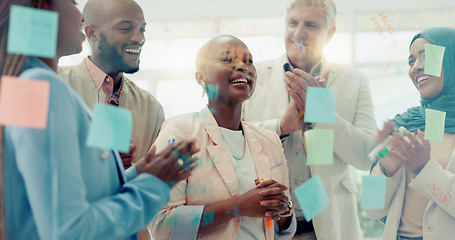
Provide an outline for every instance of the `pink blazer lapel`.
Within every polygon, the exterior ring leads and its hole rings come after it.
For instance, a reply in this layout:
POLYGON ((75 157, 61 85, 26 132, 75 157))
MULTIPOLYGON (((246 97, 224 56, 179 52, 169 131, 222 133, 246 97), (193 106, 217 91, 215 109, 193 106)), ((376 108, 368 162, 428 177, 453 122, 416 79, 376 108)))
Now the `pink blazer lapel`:
POLYGON ((249 125, 242 122, 242 127, 244 131, 245 137, 247 138, 248 146, 250 150, 253 160, 258 178, 263 178, 266 180, 271 178, 271 162, 269 157, 263 151, 263 143, 259 142, 253 129, 249 125))
POLYGON ((215 144, 210 146, 208 142, 206 149, 216 168, 223 180, 230 193, 231 197, 239 195, 239 184, 237 180, 237 176, 234 168, 225 145, 220 131, 215 119, 207 107, 200 112, 201 120, 206 131, 210 138, 215 144))

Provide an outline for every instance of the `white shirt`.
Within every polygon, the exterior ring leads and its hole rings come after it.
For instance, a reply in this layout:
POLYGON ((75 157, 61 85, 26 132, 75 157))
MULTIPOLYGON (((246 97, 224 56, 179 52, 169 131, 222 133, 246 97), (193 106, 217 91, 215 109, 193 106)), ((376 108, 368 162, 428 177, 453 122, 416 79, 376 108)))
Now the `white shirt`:
MULTIPOLYGON (((250 190, 255 188, 255 181, 258 177, 255 170, 255 166, 246 140, 241 130, 235 131, 220 127, 221 132, 237 176, 239 184, 239 193, 243 194, 250 190), (244 157, 238 160, 233 157, 240 158, 243 154, 245 150, 244 157)), ((253 239, 265 239, 265 232, 262 218, 241 217, 241 223, 239 233, 237 238, 238 240, 253 239)))

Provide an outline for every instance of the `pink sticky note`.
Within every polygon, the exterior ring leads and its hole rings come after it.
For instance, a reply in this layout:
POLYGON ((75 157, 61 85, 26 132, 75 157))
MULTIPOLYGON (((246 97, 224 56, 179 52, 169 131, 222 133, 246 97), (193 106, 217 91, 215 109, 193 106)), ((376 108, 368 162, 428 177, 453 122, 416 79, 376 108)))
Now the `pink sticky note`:
POLYGON ((42 129, 46 129, 49 106, 49 96, 50 86, 49 82, 37 80, 20 80, 19 78, 10 76, 2 76, 0 94, 0 124, 42 129))

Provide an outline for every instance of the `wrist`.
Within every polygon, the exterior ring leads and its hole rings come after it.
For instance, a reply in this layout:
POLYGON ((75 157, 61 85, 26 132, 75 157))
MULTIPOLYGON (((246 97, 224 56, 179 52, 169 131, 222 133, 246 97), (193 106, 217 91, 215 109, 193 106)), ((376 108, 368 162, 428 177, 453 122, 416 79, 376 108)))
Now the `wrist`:
POLYGON ((142 173, 143 173, 144 163, 145 165, 144 159, 143 159, 139 160, 139 161, 135 163, 137 174, 138 175, 142 173))
POLYGON ((292 208, 292 203, 293 202, 289 201, 286 203, 288 207, 288 211, 287 212, 282 214, 278 214, 279 217, 284 218, 292 216, 293 213, 292 208))

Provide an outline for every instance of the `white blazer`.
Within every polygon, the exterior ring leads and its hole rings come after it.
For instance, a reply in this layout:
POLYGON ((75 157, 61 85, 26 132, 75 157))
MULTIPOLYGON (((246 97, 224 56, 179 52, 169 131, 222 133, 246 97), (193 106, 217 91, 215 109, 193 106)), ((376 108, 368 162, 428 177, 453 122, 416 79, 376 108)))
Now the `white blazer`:
MULTIPOLYGON (((455 234, 455 156, 453 153, 451 159, 446 169, 443 169, 441 165, 431 158, 418 174, 412 176, 409 186, 421 193, 429 199, 423 221, 423 236, 425 240, 445 240, 454 239, 455 234)), ((386 240, 396 240, 404 202, 406 187, 406 174, 405 170, 402 166, 392 177, 387 178, 385 208, 376 210, 367 210, 366 212, 370 217, 378 219, 387 216, 383 239, 386 240)), ((373 169, 371 175, 384 175, 377 164, 373 169)))
MULTIPOLYGON (((368 170, 371 164, 367 159, 368 153, 374 148, 375 140, 376 126, 368 81, 365 76, 355 71, 322 61, 321 72, 329 68, 331 69, 326 87, 334 90, 336 106, 336 121, 334 125, 316 124, 315 128, 334 128, 334 156, 332 165, 313 165, 308 168, 306 164, 306 154, 304 150, 298 147, 303 145, 301 131, 294 132, 284 139, 283 147, 288 164, 290 179, 290 189, 297 217, 299 217, 299 206, 293 190, 310 177, 303 173, 305 169, 310 172, 311 176, 319 175, 326 189, 331 204, 312 220, 318 240, 329 240, 362 239, 357 213, 356 200, 357 189, 354 182, 351 178, 349 164, 359 169, 368 170)), ((261 126, 275 131, 281 136, 280 120, 285 114, 289 101, 288 94, 285 88, 283 64, 288 62, 287 54, 275 60, 257 64, 258 80, 255 91, 252 97, 243 104, 242 118, 246 121, 256 121, 261 126)))

